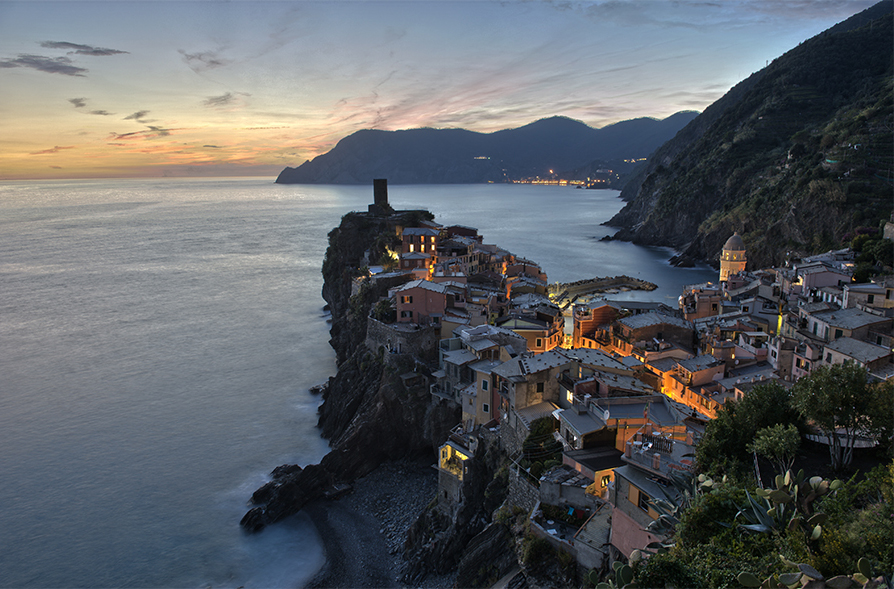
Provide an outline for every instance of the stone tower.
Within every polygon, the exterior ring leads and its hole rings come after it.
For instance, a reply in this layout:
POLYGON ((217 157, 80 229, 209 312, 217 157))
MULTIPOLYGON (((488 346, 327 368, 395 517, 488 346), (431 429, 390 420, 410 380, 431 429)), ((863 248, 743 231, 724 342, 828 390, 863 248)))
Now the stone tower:
POLYGON ((368 206, 368 213, 375 215, 388 215, 393 211, 388 202, 388 198, 387 179, 373 179, 374 203, 368 206))
POLYGON ((720 262, 720 272, 719 279, 721 283, 726 282, 729 276, 733 275, 745 270, 747 260, 744 242, 736 231, 726 242, 723 247, 720 262))

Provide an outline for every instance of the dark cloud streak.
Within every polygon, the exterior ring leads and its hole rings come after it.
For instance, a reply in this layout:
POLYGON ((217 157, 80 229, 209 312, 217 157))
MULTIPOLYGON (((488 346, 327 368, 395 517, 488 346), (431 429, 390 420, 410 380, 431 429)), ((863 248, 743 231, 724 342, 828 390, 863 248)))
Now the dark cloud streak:
POLYGON ((195 53, 187 53, 183 50, 177 50, 182 54, 187 65, 194 71, 198 73, 224 66, 229 65, 232 61, 219 57, 217 52, 211 51, 207 51, 195 53))
POLYGON ((84 73, 88 71, 87 69, 72 65, 72 61, 66 57, 61 57, 53 58, 42 56, 26 54, 20 54, 15 59, 4 59, 0 60, 0 68, 13 68, 22 67, 29 68, 48 73, 56 73, 69 76, 84 77, 84 73))
POLYGON ((225 94, 220 96, 210 97, 203 102, 204 105, 210 107, 215 107, 224 106, 232 103, 235 97, 230 91, 225 94))
POLYGON ((123 118, 123 120, 135 120, 142 123, 145 122, 145 117, 150 111, 146 110, 142 110, 134 113, 123 118))
POLYGON ((62 150, 74 149, 76 146, 55 146, 55 147, 37 152, 33 152, 29 155, 39 155, 52 154, 57 153, 62 150))
MULTIPOLYGON (((146 125, 148 130, 120 134, 113 132, 107 137, 108 141, 142 139, 153 139, 153 138, 169 136, 174 129, 167 129, 155 126, 146 125)), ((116 144, 120 146, 125 144, 116 144)))
POLYGON ((45 41, 39 44, 42 48, 57 49, 61 49, 70 50, 70 53, 81 55, 94 56, 106 56, 130 53, 126 51, 105 48, 95 47, 87 45, 78 44, 67 42, 45 41))

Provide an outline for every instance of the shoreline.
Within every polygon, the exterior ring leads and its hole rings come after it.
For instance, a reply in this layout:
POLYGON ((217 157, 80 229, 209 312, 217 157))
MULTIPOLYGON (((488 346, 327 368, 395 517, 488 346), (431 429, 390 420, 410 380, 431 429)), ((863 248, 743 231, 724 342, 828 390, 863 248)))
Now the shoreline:
MULTIPOLYGON (((370 474, 355 481, 351 492, 335 500, 318 499, 303 508, 310 517, 323 545, 326 561, 305 587, 311 589, 334 588, 393 588, 406 586, 399 581, 406 564, 402 555, 407 532, 419 513, 435 498, 437 490, 437 472, 430 461, 406 460, 382 464, 370 474)), ((453 585, 453 575, 427 577, 418 587, 441 587, 453 585)))

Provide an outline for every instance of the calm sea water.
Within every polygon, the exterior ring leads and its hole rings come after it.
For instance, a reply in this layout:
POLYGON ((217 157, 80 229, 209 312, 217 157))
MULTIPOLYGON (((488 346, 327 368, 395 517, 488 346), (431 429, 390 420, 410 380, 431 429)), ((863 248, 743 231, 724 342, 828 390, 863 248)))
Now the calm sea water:
MULTIPOLYGON (((284 186, 257 179, 13 182, 0 185, 0 587, 299 587, 322 565, 323 551, 310 521, 301 514, 256 536, 245 536, 237 526, 247 499, 276 464, 317 462, 327 450, 314 427, 318 402, 306 390, 335 371, 322 305, 320 268, 328 232, 348 210, 363 210, 372 199, 372 187, 284 186)), ((491 186, 391 186, 390 201, 398 208, 430 208, 439 222, 477 226, 487 241, 540 262, 552 280, 567 281, 598 275, 629 274, 659 283, 658 292, 626 296, 674 303, 682 285, 714 277, 708 268, 681 270, 666 265, 670 251, 597 240, 611 231, 599 225, 622 207, 616 192, 551 187, 495 185, 491 186)))

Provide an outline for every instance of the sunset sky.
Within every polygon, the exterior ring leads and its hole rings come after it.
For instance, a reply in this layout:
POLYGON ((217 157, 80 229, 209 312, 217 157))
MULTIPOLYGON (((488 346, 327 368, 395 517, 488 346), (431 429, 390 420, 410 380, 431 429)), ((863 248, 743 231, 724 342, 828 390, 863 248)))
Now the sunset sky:
POLYGON ((484 132, 520 126, 548 116, 565 115, 597 127, 636 117, 664 118, 680 110, 703 110, 735 84, 802 41, 875 3, 871 0, 559 1, 450 1, 430 0, 291 2, 285 1, 13 2, 0 0, 0 180, 43 178, 246 175, 272 175, 331 149, 339 139, 363 128, 459 127, 484 132))

